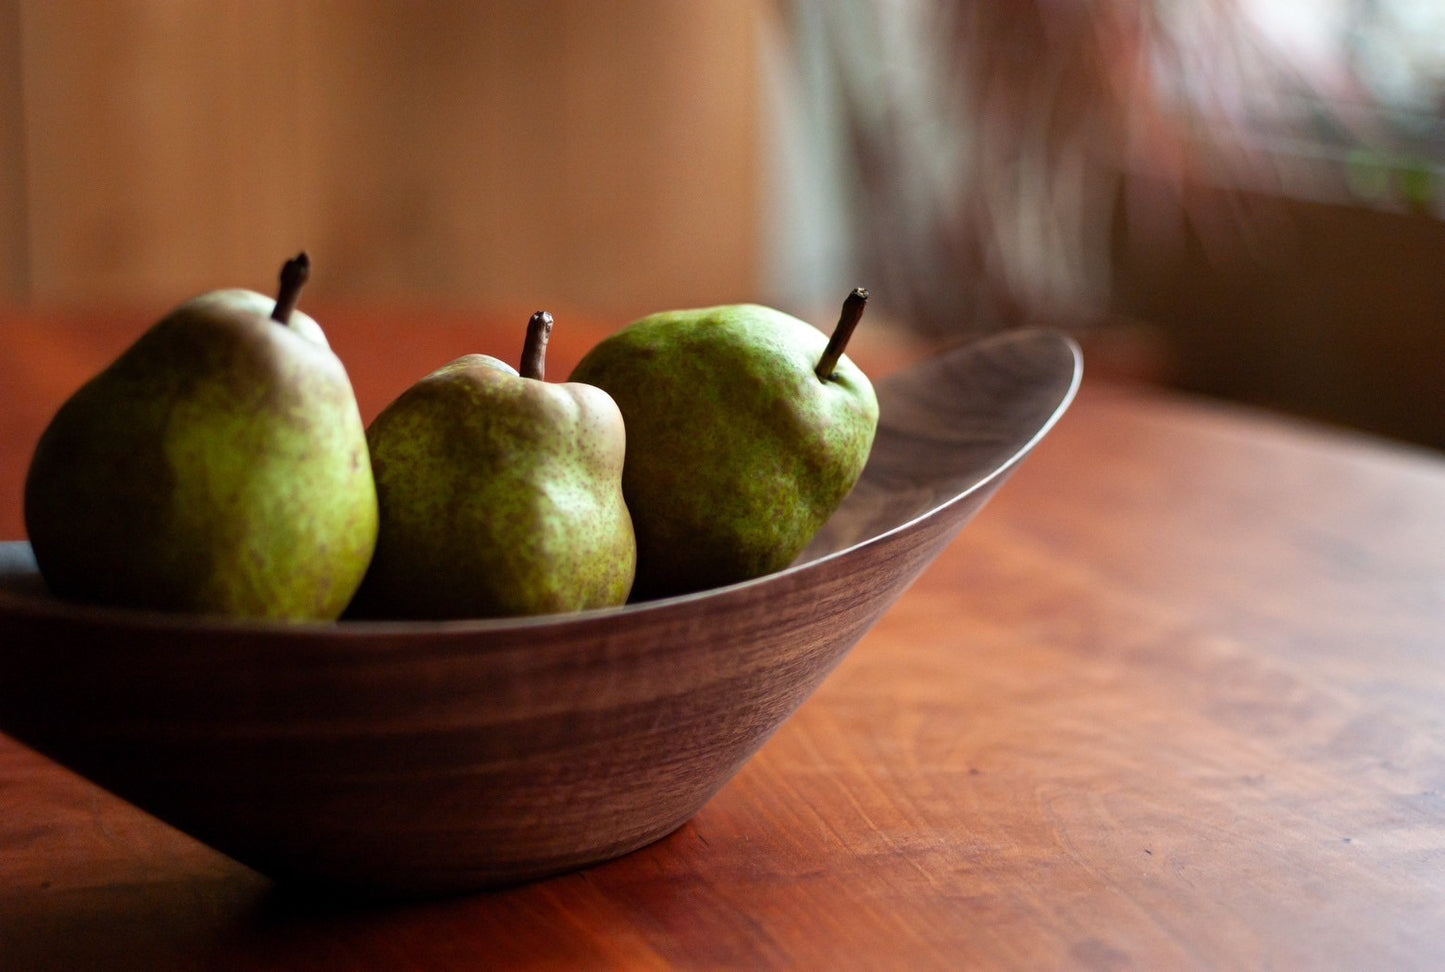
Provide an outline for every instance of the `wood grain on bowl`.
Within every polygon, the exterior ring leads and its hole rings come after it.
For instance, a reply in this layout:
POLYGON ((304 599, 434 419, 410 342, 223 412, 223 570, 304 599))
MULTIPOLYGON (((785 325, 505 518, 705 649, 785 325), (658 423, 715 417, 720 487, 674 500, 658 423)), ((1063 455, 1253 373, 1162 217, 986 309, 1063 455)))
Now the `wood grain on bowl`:
POLYGON ((202 841, 277 879, 384 897, 436 895, 523 881, 609 859, 650 843, 688 820, 787 719, 978 509, 1067 407, 1077 386, 1081 363, 1073 342, 1053 332, 1020 330, 959 347, 879 382, 882 419, 873 455, 855 492, 793 568, 743 584, 625 608, 513 621, 281 625, 227 623, 64 604, 39 591, 25 544, 6 544, 0 559, 0 729, 202 841))

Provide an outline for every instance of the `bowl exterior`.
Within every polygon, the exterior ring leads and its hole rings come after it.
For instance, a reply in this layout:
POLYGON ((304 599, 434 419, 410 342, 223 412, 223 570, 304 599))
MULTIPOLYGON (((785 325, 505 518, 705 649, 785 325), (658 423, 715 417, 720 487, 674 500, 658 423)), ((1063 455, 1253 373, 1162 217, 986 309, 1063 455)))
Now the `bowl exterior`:
POLYGON ((109 627, 51 612, 9 612, 0 660, 0 728, 157 817, 276 879, 332 886, 362 895, 415 896, 471 890, 540 877, 615 857, 663 837, 691 817, 783 723, 961 526, 967 509, 760 585, 638 610, 592 615, 561 624, 419 633, 368 625, 348 634, 121 624, 109 627))

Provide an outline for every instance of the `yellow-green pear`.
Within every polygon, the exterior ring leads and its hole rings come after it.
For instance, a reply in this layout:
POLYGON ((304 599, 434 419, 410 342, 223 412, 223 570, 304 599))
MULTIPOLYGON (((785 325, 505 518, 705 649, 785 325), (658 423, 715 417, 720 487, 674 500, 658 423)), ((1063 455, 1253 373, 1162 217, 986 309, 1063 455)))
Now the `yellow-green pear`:
POLYGON ((492 356, 469 353, 423 378, 392 402, 371 424, 368 433, 382 520, 375 557, 352 611, 365 617, 458 618, 541 614, 619 605, 628 600, 637 554, 632 526, 620 485, 627 439, 621 415, 611 397, 593 385, 545 382, 545 350, 553 324, 551 314, 537 312, 528 323, 520 371, 492 356))
POLYGON ((639 551, 633 601, 704 589, 756 577, 789 566, 851 490, 870 455, 879 409, 870 380, 843 352, 869 295, 860 288, 849 295, 831 339, 808 323, 773 308, 746 304, 659 313, 645 318, 604 339, 581 360, 570 378, 603 388, 618 402, 629 440, 622 487, 634 522, 639 551))
POLYGON ((311 266, 304 253, 284 266, 277 300, 245 289, 218 290, 196 297, 168 314, 63 404, 41 437, 28 472, 24 500, 27 532, 43 577, 55 594, 78 601, 187 613, 288 620, 331 620, 344 610, 367 568, 377 533, 377 505, 361 419, 347 373, 315 321, 294 308, 311 266))

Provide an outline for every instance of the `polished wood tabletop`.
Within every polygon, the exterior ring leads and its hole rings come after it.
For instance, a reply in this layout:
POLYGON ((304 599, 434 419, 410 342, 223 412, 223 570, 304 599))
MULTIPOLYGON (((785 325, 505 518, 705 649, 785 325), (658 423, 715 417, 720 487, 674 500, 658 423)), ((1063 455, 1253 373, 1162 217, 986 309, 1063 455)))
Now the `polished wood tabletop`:
MULTIPOLYGON (((349 907, 292 894, 0 736, 0 968, 969 968, 1445 968, 1445 457, 1088 374, 1074 407, 992 501, 753 760, 691 821, 663 841, 604 866, 508 890, 403 906, 349 907)), ((21 537, 20 487, 33 443, 59 401, 139 333, 145 315, 0 313, 0 538, 21 537)), ((514 356, 526 313, 515 322, 339 310, 319 317, 350 370, 367 418, 424 372, 468 350, 514 356)), ((606 326, 558 317, 551 377, 561 376, 606 326)), ((869 370, 888 371, 918 351, 879 336, 855 355, 869 370)))

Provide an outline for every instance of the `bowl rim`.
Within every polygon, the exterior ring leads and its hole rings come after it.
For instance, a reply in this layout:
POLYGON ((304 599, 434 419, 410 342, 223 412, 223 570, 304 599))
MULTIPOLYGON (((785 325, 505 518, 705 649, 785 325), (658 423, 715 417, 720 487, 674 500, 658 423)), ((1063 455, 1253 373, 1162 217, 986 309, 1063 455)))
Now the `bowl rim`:
MULTIPOLYGON (((498 633, 590 623, 602 619, 668 611, 700 601, 719 599, 822 567, 892 539, 986 489, 1017 466, 1057 424, 1073 402, 1082 382, 1082 351, 1076 339, 1054 328, 1020 327, 949 345, 911 365, 917 367, 946 356, 992 344, 1049 337, 1070 354, 1072 366, 1068 385, 1043 422, 1002 461, 964 489, 903 522, 837 550, 764 575, 708 589, 622 605, 526 616, 434 620, 394 619, 283 620, 230 618, 214 615, 189 615, 164 611, 64 601, 50 594, 39 595, 0 587, 0 621, 7 615, 95 623, 121 630, 250 633, 271 637, 335 639, 392 635, 498 633)), ((0 549, 30 547, 27 539, 0 540, 0 549)))

